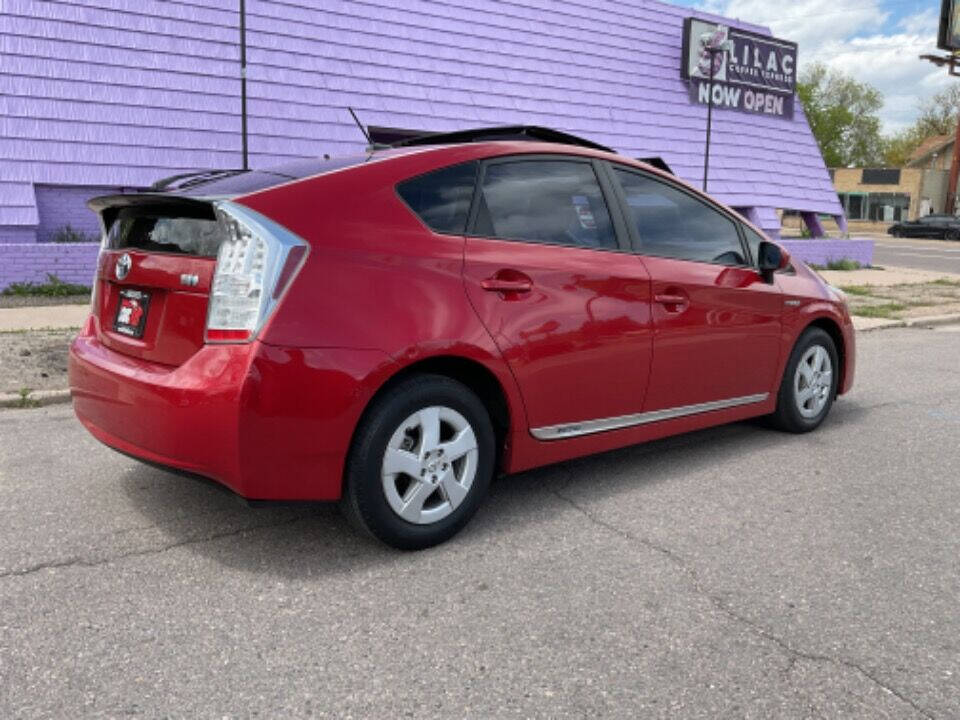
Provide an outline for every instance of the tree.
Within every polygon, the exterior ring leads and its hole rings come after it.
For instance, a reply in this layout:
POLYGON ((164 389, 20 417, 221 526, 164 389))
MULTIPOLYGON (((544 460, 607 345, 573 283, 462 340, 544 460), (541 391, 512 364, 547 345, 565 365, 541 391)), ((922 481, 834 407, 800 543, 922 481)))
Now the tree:
POLYGON ((960 111, 960 86, 954 85, 936 94, 920 103, 920 113, 914 127, 921 140, 927 137, 935 135, 945 135, 954 133, 956 128, 958 115, 960 111))
POLYGON ((884 165, 890 167, 904 167, 913 153, 926 136, 920 132, 916 126, 884 138, 884 165))
POLYGON ((878 112, 883 104, 883 97, 879 90, 868 84, 858 82, 847 74, 828 69, 820 62, 806 68, 798 83, 797 92, 827 167, 863 166, 879 164, 884 156, 884 144, 880 134, 880 123, 878 112))
POLYGON ((906 164, 915 150, 928 137, 942 135, 951 135, 955 134, 960 108, 960 85, 955 85, 919 102, 919 115, 913 126, 884 139, 884 161, 886 165, 900 167, 906 164))

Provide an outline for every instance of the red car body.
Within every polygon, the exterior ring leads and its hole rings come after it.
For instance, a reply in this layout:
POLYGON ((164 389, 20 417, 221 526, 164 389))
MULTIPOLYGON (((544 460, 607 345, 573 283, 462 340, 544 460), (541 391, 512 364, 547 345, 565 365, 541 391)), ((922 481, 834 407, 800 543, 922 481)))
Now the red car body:
POLYGON ((499 471, 507 473, 772 412, 790 351, 805 327, 819 325, 834 338, 840 357, 838 393, 848 392, 854 377, 854 332, 843 299, 802 263, 766 282, 758 270, 656 257, 432 232, 400 198, 395 187, 407 178, 465 161, 528 155, 585 157, 677 181, 648 165, 588 148, 520 141, 489 142, 389 151, 368 162, 314 174, 231 195, 233 201, 275 221, 308 244, 306 259, 266 323, 249 343, 213 343, 203 339, 215 259, 130 250, 130 272, 120 281, 114 272, 122 251, 105 248, 100 255, 92 313, 70 350, 69 376, 77 416, 98 440, 128 455, 216 479, 244 498, 259 500, 334 500, 340 498, 345 460, 355 431, 370 401, 395 378, 421 370, 451 375, 475 390, 499 422, 499 471), (123 287, 153 289, 141 338, 117 333, 111 325, 123 287), (631 418, 639 413, 644 421, 579 435, 592 419, 631 418), (717 398, 752 398, 751 402, 711 410, 717 398), (670 408, 701 405, 704 411, 672 418, 670 408), (184 275, 196 277, 189 289, 177 284, 184 275), (530 285, 526 293, 512 290, 517 282, 530 285))

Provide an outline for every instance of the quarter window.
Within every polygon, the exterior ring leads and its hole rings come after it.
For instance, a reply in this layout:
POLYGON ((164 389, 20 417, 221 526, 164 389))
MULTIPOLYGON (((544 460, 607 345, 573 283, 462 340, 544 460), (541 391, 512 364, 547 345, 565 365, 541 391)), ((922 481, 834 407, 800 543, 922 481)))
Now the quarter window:
POLYGON ((416 213, 425 224, 437 233, 452 234, 460 234, 464 233, 475 184, 477 162, 469 162, 435 171, 400 183, 397 187, 397 191, 406 204, 416 213))
POLYGON ((617 169, 616 173, 625 194, 630 218, 639 236, 641 253, 693 261, 731 265, 747 265, 736 224, 728 217, 684 191, 644 175, 617 169))
POLYGON ((489 164, 484 174, 475 233, 485 236, 582 247, 616 249, 618 245, 609 214, 595 173, 590 163, 562 160, 530 160, 489 164))

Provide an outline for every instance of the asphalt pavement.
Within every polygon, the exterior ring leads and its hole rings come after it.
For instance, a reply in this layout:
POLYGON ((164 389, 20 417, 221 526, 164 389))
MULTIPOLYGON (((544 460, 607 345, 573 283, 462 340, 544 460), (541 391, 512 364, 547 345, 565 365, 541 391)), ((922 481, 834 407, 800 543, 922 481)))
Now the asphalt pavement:
POLYGON ((247 509, 213 486, 143 466, 98 445, 73 419, 69 406, 0 411, 0 718, 102 717, 573 718, 960 718, 960 331, 890 329, 860 336, 858 382, 819 431, 803 436, 783 435, 754 423, 740 423, 500 479, 473 524, 445 546, 412 555, 393 551, 353 534, 331 507, 247 509))
POLYGON ((872 237, 875 242, 875 248, 873 264, 881 266, 894 266, 953 273, 960 273, 960 242, 953 241, 905 238, 895 238, 877 235, 872 237))

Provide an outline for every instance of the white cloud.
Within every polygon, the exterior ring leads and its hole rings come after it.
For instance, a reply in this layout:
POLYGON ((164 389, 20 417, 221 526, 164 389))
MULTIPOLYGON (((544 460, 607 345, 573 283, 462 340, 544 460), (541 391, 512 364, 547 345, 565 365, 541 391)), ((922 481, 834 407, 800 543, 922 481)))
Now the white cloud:
POLYGON ((936 9, 928 9, 903 18, 894 25, 889 25, 889 13, 885 12, 879 0, 798 0, 782 10, 768 0, 705 0, 700 9, 770 27, 774 35, 798 42, 801 69, 811 62, 822 62, 829 67, 845 72, 876 87, 884 94, 885 104, 880 114, 884 132, 894 132, 909 126, 916 118, 919 102, 944 88, 952 80, 946 71, 918 58, 920 54, 935 52, 939 13, 936 9))

